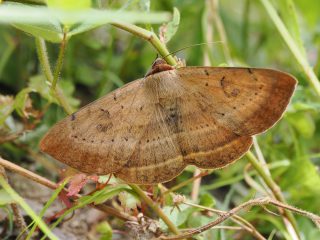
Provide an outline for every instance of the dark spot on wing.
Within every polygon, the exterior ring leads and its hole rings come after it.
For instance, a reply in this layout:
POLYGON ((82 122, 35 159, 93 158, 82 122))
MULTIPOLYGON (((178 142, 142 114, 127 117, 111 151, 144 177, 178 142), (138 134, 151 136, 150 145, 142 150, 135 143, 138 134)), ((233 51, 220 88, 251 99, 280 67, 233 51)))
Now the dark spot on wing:
POLYGON ((100 132, 106 132, 113 127, 113 124, 111 123, 109 123, 105 125, 103 124, 98 124, 96 127, 97 131, 100 132))
POLYGON ((209 86, 208 82, 207 84, 206 82, 205 86, 209 86))
POLYGON ((252 70, 249 68, 247 68, 248 72, 251 74, 253 74, 252 70))
POLYGON ((231 98, 229 97, 234 97, 238 96, 238 95, 240 92, 241 91, 237 88, 235 88, 231 90, 230 87, 232 86, 227 86, 226 82, 225 81, 225 76, 223 76, 220 80, 220 85, 223 91, 226 96, 226 97, 231 98))
POLYGON ((186 150, 182 150, 181 152, 183 157, 187 156, 187 151, 186 150))
POLYGON ((236 88, 232 90, 231 95, 235 97, 240 93, 240 90, 237 88, 236 88))
POLYGON ((209 72, 205 69, 204 71, 207 76, 209 76, 209 72))
POLYGON ((75 113, 72 113, 71 116, 71 121, 74 121, 76 118, 75 113))
POLYGON ((101 108, 100 107, 100 111, 104 113, 106 117, 107 116, 109 119, 110 117, 110 112, 108 110, 101 108))
POLYGON ((225 80, 225 76, 223 76, 220 80, 220 84, 222 88, 226 87, 223 85, 225 85, 224 80, 225 80))

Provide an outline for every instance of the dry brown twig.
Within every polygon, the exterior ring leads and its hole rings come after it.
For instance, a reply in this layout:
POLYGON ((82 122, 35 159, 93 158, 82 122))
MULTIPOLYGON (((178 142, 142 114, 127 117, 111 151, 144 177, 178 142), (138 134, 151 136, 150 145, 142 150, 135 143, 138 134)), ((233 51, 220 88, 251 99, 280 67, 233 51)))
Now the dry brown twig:
MULTIPOLYGON (((29 179, 49 188, 54 190, 58 188, 58 184, 51 181, 30 171, 23 168, 9 161, 4 159, 0 156, 0 168, 1 166, 14 172, 29 179)), ((118 210, 103 204, 99 204, 101 205, 92 205, 93 207, 102 211, 106 213, 114 216, 126 221, 136 221, 136 218, 118 210)), ((82 196, 79 194, 74 197, 79 198, 82 196)))
MULTIPOLYGON (((234 208, 229 211, 222 214, 216 219, 213 221, 205 225, 195 229, 193 229, 185 233, 174 236, 163 236, 159 239, 170 240, 175 240, 187 238, 191 237, 196 234, 199 234, 205 231, 210 229, 215 226, 230 218, 240 211, 257 205, 262 206, 270 204, 280 208, 285 209, 297 214, 310 218, 315 224, 319 229, 320 227, 320 216, 317 215, 297 208, 270 198, 268 197, 262 197, 264 198, 259 198, 250 200, 234 208)), ((189 204, 191 203, 186 203, 189 204)))
MULTIPOLYGON (((235 216, 231 216, 230 218, 232 221, 240 226, 241 230, 245 230, 246 231, 250 234, 256 239, 261 240, 266 240, 252 224, 243 218, 237 215, 233 215, 235 216)), ((173 202, 174 200, 175 204, 180 204, 184 203, 184 204, 204 210, 212 212, 220 216, 227 213, 225 211, 219 210, 212 208, 206 207, 196 204, 188 202, 187 202, 185 197, 181 195, 175 195, 173 198, 173 202)))

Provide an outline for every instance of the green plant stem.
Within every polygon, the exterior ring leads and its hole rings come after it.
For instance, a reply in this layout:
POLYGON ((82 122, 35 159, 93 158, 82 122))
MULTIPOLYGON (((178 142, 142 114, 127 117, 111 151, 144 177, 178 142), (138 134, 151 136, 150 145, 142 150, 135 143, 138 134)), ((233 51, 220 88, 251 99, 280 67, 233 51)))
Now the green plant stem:
POLYGON ((293 54, 297 61, 304 71, 308 78, 307 78, 310 83, 314 89, 316 93, 320 96, 320 82, 305 56, 304 56, 294 40, 273 6, 269 0, 260 0, 270 17, 274 23, 280 34, 286 43, 293 54))
POLYGON ((219 1, 217 0, 211 0, 211 4, 210 5, 213 19, 221 41, 222 43, 224 55, 228 64, 231 66, 233 65, 233 61, 232 60, 230 51, 228 46, 228 42, 227 35, 225 30, 224 25, 220 17, 219 10, 219 1))
POLYGON ((38 58, 45 76, 48 82, 52 83, 53 81, 53 76, 52 74, 48 56, 45 40, 41 38, 35 38, 35 42, 37 51, 38 58))
MULTIPOLYGON (((248 151, 246 155, 247 158, 252 165, 269 188, 272 192, 276 200, 280 202, 286 203, 285 199, 282 194, 280 189, 276 183, 273 180, 269 174, 265 171, 263 167, 251 151, 248 151)), ((279 211, 283 216, 287 218, 287 219, 291 224, 294 229, 297 236, 299 236, 299 231, 297 225, 297 224, 293 215, 290 211, 286 210, 283 210, 283 212, 279 211)))
MULTIPOLYGON (((50 64, 45 42, 44 39, 36 37, 35 40, 36 45, 37 53, 41 67, 47 80, 50 84, 52 86, 54 79, 54 77, 51 70, 50 64)), ((70 114, 74 112, 74 111, 68 102, 62 91, 59 86, 58 86, 53 89, 52 93, 54 97, 59 103, 62 106, 66 113, 70 114)))
POLYGON ((64 57, 66 45, 66 34, 64 33, 62 42, 61 43, 58 57, 56 65, 54 72, 53 79, 51 86, 51 90, 54 91, 55 91, 56 86, 59 79, 59 78, 63 64, 64 57))
POLYGON ((116 27, 129 32, 137 36, 150 42, 158 52, 167 62, 169 64, 174 66, 177 65, 176 61, 173 57, 169 52, 165 45, 162 43, 155 33, 152 32, 132 24, 116 22, 113 22, 112 25, 116 27))
POLYGON ((143 200, 153 211, 157 213, 160 218, 161 218, 168 227, 171 232, 175 234, 179 234, 179 230, 178 229, 171 221, 158 205, 154 203, 152 199, 150 199, 138 185, 133 184, 129 184, 129 185, 143 200))
POLYGON ((48 237, 49 238, 53 240, 58 240, 58 238, 53 234, 49 228, 43 221, 31 208, 24 200, 24 199, 19 196, 11 187, 5 180, 1 175, 0 178, 0 183, 3 188, 16 202, 20 204, 20 205, 31 218, 35 221, 36 221, 39 227, 48 237))

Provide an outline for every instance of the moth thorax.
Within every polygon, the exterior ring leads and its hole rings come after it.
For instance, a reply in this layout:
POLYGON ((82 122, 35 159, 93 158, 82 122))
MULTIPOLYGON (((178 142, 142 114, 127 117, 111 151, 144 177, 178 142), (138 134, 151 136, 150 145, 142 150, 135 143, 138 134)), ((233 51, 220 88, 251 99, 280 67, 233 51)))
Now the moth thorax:
POLYGON ((146 79, 146 88, 147 88, 151 98, 155 99, 154 100, 158 101, 159 98, 174 98, 178 97, 182 95, 182 92, 183 86, 181 86, 181 82, 178 80, 180 79, 178 74, 176 70, 168 70, 170 71, 166 71, 155 74, 150 77, 146 79))

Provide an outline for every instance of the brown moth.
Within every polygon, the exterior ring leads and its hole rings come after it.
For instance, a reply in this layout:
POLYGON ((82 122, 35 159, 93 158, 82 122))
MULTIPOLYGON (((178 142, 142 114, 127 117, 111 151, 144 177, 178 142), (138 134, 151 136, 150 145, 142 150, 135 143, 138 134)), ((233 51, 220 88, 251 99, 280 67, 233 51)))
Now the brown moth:
POLYGON ((188 67, 174 68, 161 59, 157 59, 146 77, 132 82, 116 90, 88 105, 59 122, 45 135, 40 144, 40 149, 56 159, 84 173, 103 175, 112 173, 129 183, 146 184, 154 184, 168 181, 180 174, 186 166, 190 164, 205 169, 214 169, 224 167, 238 159, 247 152, 252 144, 252 136, 263 132, 270 128, 280 119, 288 104, 296 86, 296 81, 293 76, 276 70, 264 69, 225 67, 188 67))

